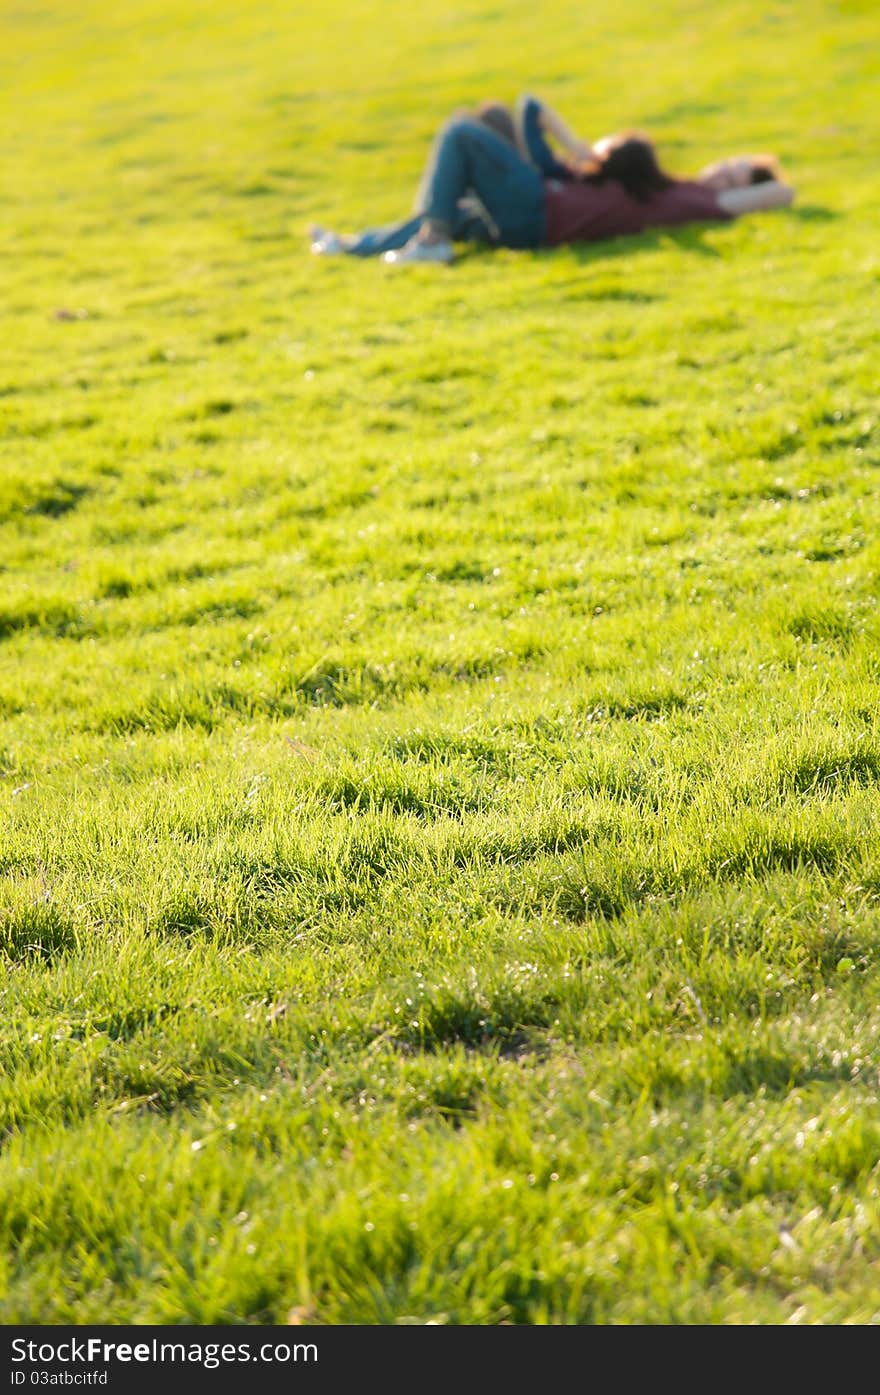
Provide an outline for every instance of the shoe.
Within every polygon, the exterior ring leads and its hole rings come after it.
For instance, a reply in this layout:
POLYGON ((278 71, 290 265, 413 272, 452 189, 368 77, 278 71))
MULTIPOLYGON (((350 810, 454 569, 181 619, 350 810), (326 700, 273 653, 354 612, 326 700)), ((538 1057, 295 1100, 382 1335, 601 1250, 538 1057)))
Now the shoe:
POLYGON ((426 263, 447 264, 452 262, 454 254, 452 244, 448 241, 427 242, 415 236, 401 250, 385 252, 383 259, 389 265, 400 265, 412 263, 426 263))
POLYGON ((346 251, 345 240, 338 234, 330 230, 326 230, 318 226, 310 228, 311 248, 312 253, 316 255, 339 255, 346 251))

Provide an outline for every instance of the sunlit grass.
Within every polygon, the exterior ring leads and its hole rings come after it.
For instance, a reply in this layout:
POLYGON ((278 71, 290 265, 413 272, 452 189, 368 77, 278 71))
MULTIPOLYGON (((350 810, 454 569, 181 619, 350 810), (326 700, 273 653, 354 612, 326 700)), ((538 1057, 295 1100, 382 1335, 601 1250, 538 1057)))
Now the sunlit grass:
POLYGON ((0 1317, 7 1322, 283 1322, 290 1308, 312 1323, 869 1322, 879 1319, 877 1002, 880 887, 878 662, 876 29, 870 4, 576 5, 305 7, 132 0, 113 15, 98 5, 15 11, 0 66, 10 114, 1 136, 8 191, 0 264, 7 329, 0 381, 0 792, 4 821, 0 857, 0 1317), (312 259, 304 233, 313 217, 343 228, 405 215, 432 130, 457 106, 540 91, 587 135, 637 125, 655 135, 667 166, 686 173, 727 150, 775 149, 799 194, 787 212, 552 253, 464 253, 449 270, 312 259))

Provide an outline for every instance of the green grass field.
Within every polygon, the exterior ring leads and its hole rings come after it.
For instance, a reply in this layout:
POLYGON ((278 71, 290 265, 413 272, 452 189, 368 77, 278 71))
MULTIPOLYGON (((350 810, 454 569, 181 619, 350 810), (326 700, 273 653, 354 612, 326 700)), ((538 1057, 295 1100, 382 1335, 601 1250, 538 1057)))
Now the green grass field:
POLYGON ((880 1322, 880 736, 877 16, 875 0, 667 0, 321 4, 130 0, 121 5, 5 5, 0 404, 0 805, 0 1320, 9 1323, 601 1323, 880 1322), (588 137, 632 125, 650 132, 669 167, 684 174, 729 151, 774 149, 798 192, 793 209, 712 226, 537 254, 465 252, 452 268, 406 268, 308 255, 309 221, 349 228, 406 214, 432 131, 457 106, 535 90, 588 137))

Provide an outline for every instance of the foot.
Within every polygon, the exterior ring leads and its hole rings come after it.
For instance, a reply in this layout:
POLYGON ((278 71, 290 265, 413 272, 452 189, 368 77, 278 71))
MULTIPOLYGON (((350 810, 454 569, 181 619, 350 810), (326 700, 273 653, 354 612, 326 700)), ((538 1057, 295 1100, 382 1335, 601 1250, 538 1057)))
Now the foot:
POLYGON ((398 265, 413 263, 425 263, 448 264, 454 259, 453 245, 447 240, 430 240, 417 236, 399 250, 385 253, 383 259, 387 264, 398 265))
POLYGON ((309 231, 310 241, 312 253, 318 255, 338 255, 346 252, 346 239, 332 230, 327 230, 317 225, 313 225, 309 231))

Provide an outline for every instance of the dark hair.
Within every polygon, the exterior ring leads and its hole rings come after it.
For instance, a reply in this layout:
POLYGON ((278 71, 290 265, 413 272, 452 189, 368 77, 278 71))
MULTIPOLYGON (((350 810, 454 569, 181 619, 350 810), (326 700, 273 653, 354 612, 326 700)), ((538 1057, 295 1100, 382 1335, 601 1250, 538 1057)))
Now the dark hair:
POLYGON ((510 144, 516 146, 517 140, 514 120, 511 112, 507 107, 500 103, 492 101, 485 101, 476 107, 472 114, 474 119, 481 122, 510 144))
POLYGON ((653 194, 670 186, 674 181, 661 170, 653 145, 646 138, 635 135, 625 135, 613 143, 601 160, 599 169, 586 177, 589 182, 600 183, 610 180, 618 181, 632 197, 640 201, 647 201, 653 194))

